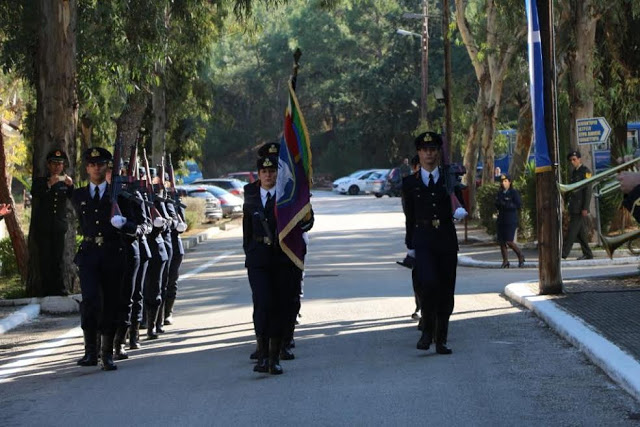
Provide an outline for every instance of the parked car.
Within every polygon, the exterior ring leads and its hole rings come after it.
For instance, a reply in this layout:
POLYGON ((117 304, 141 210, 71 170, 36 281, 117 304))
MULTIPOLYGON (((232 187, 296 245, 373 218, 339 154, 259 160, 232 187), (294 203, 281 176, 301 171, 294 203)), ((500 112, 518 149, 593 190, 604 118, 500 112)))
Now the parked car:
POLYGON ((215 197, 214 195, 202 188, 189 186, 176 186, 176 190, 181 197, 191 197, 200 198, 205 200, 205 218, 206 222, 216 222, 223 218, 223 211, 220 200, 215 197))
POLYGON ((401 195, 402 185, 402 178, 400 169, 401 168, 397 167, 390 170, 384 179, 383 185, 379 191, 374 193, 377 198, 384 196, 382 195, 387 195, 390 197, 398 197, 401 195))
POLYGON ((385 175, 388 173, 388 169, 367 169, 365 170, 359 170, 346 177, 339 178, 333 182, 333 191, 343 194, 357 195, 362 192, 367 193, 375 192, 379 191, 382 184, 381 175, 385 175))
POLYGON ((237 179, 246 183, 252 183, 258 180, 257 172, 231 172, 233 173, 228 173, 224 175, 223 174, 223 178, 233 178, 237 179))
POLYGON ((200 179, 193 182, 194 185, 214 185, 228 191, 229 192, 234 195, 240 197, 244 200, 244 186, 246 183, 237 179, 233 178, 208 178, 204 179, 200 179))
POLYGON ((243 207, 244 201, 242 198, 235 196, 227 191, 219 187, 210 185, 202 185, 198 188, 202 188, 214 195, 214 196, 220 200, 224 217, 241 216, 243 212, 243 207))

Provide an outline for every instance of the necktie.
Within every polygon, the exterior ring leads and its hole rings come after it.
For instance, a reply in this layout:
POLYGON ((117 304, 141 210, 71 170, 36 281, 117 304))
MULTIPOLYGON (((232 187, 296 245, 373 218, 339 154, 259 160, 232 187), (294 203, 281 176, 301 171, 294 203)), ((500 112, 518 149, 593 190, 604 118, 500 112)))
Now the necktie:
POLYGON ((434 186, 434 181, 433 176, 430 172, 429 176, 428 187, 431 188, 434 186))
POLYGON ((267 195, 267 199, 265 205, 265 210, 273 209, 272 208, 272 202, 273 198, 271 192, 268 192, 267 195))
POLYGON ((100 200, 100 191, 98 186, 95 186, 94 189, 95 189, 94 194, 93 200, 96 202, 99 202, 100 200))

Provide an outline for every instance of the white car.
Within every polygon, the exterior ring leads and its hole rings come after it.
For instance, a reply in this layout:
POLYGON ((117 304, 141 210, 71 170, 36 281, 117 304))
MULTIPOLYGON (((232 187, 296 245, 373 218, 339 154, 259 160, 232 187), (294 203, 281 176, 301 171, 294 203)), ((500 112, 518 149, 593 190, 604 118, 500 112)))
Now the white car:
POLYGON ((364 170, 359 170, 346 177, 339 178, 333 182, 333 191, 344 194, 356 195, 360 193, 370 193, 376 191, 376 185, 381 187, 384 178, 388 172, 388 169, 368 169, 364 170))

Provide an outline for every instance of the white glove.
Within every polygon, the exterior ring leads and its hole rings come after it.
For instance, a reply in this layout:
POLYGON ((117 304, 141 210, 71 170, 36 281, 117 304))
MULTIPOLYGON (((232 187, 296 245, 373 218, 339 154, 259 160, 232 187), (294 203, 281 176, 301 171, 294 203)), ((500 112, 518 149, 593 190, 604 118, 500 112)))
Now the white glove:
POLYGON ((302 235, 302 237, 304 241, 307 246, 309 245, 309 237, 307 232, 303 232, 302 235))
POLYGON ((453 215, 453 217, 457 220, 461 220, 465 218, 468 214, 468 213, 464 208, 460 207, 456 209, 453 215))
POLYGON ((127 220, 126 218, 119 215, 114 215, 111 219, 111 223, 115 228, 120 229, 126 224, 127 220))
POLYGON ((161 217, 156 217, 153 221, 153 226, 159 228, 163 227, 165 223, 165 220, 161 217))
POLYGON ((413 249, 407 251, 407 255, 406 256, 408 257, 415 258, 415 250, 413 249))
POLYGON ((176 225, 176 230, 181 233, 187 230, 187 224, 183 222, 179 222, 177 226, 176 225))

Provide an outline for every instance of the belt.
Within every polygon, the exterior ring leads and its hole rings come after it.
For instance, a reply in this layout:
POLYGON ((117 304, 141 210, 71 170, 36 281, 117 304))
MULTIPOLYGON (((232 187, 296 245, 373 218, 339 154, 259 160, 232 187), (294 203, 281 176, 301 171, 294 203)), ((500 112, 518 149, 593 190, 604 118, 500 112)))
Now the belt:
POLYGON ((257 237, 255 235, 253 239, 258 242, 263 243, 267 245, 271 245, 273 244, 272 239, 271 239, 268 237, 257 237))
POLYGON ((84 244, 94 244, 98 246, 102 246, 106 244, 116 244, 120 241, 112 239, 107 240, 104 236, 88 237, 84 236, 82 242, 84 244))
POLYGON ((438 229, 442 226, 452 224, 452 221, 445 220, 439 219, 432 219, 430 220, 420 220, 416 221, 415 227, 418 228, 438 229))

